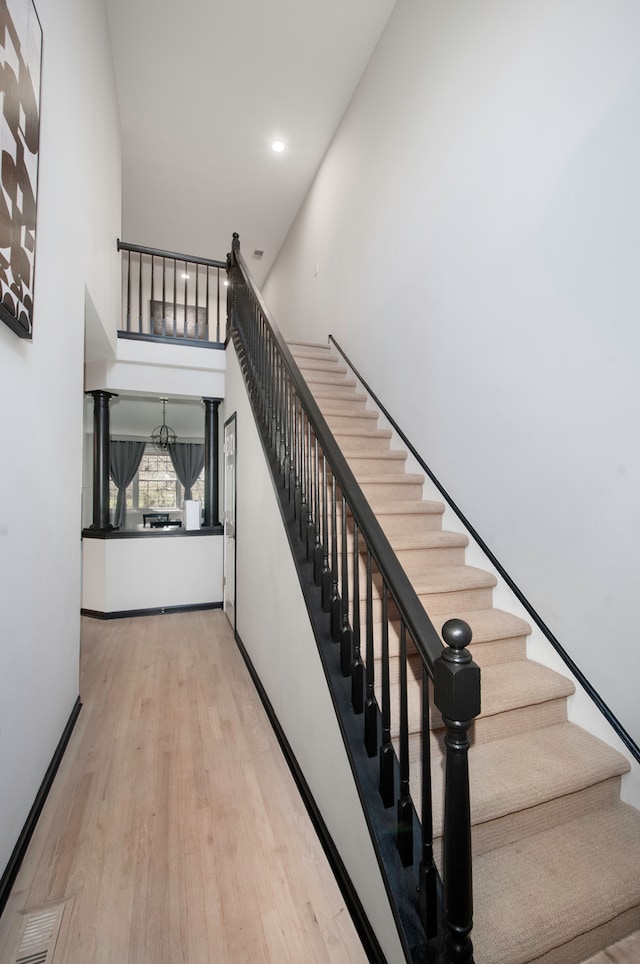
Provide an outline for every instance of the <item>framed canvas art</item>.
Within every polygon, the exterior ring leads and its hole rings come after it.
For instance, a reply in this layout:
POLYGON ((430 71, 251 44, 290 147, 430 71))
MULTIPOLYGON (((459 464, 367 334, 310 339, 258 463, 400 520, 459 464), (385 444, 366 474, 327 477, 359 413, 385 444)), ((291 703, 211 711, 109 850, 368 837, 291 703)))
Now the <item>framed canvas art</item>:
POLYGON ((32 338, 33 324, 37 190, 38 174, 42 29, 32 0, 0 0, 0 317, 19 337, 32 338))

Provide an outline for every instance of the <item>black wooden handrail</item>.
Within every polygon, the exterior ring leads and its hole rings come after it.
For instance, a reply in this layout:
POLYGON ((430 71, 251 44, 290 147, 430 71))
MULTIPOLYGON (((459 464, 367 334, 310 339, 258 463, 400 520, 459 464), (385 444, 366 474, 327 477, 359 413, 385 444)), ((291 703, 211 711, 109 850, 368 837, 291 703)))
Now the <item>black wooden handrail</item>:
MULTIPOLYGON (((361 720, 358 740, 370 759, 378 754, 377 800, 384 814, 397 802, 396 857, 408 870, 419 862, 418 879, 407 885, 406 900, 418 910, 423 935, 416 945, 413 918, 394 910, 409 961, 424 961, 427 945, 442 952, 441 964, 471 964, 473 956, 471 939, 472 913, 471 831, 468 772, 469 728, 480 711, 480 672, 467 649, 472 632, 462 620, 449 620, 442 628, 443 645, 423 605, 392 548, 269 311, 240 252, 238 234, 234 235, 228 260, 229 286, 228 313, 230 330, 276 481, 293 512, 293 524, 322 599, 333 642, 338 644, 338 661, 334 666, 340 680, 350 676, 352 718, 361 720), (412 825, 416 818, 409 792, 410 771, 406 708, 401 706, 400 759, 398 763, 392 740, 389 634, 391 599, 400 621, 401 701, 406 701, 407 631, 422 663, 422 837, 414 850, 412 825), (445 767, 442 905, 438 900, 437 872, 433 858, 428 687, 445 726, 445 767), (376 564, 380 581, 381 631, 380 710, 374 692, 372 561, 376 564), (366 665, 361 636, 360 547, 366 555, 366 665), (352 519, 352 550, 348 545, 348 519, 352 519), (327 495, 331 486, 331 511, 327 495)), ((398 887, 398 871, 390 868, 388 853, 381 863, 387 869, 387 888, 398 887)))
POLYGON ((235 256, 270 327, 285 366, 314 428, 314 432, 338 482, 349 504, 367 543, 378 562, 384 561, 383 575, 416 648, 432 674, 435 661, 443 655, 443 644, 360 487, 350 467, 337 444, 289 349, 255 283, 240 250, 236 249, 235 256))
POLYGON ((158 257, 162 257, 181 262, 187 262, 200 265, 219 268, 227 268, 227 262, 225 261, 210 259, 149 247, 124 242, 119 239, 117 239, 117 251, 128 251, 158 257))

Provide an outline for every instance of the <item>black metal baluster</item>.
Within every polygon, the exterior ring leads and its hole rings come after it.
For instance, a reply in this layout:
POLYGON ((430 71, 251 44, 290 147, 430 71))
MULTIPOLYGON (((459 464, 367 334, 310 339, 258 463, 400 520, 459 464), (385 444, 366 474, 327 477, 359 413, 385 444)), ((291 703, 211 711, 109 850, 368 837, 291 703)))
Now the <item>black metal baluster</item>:
POLYGON ((127 251, 127 258, 128 263, 127 272, 127 300, 126 323, 126 328, 127 332, 131 332, 131 251, 127 251))
POLYGON ((306 540, 306 529, 308 516, 307 507, 307 477, 306 473, 307 465, 306 440, 305 417, 302 407, 302 403, 300 402, 301 419, 300 422, 300 437, 301 453, 300 470, 301 474, 300 489, 300 514, 299 518, 300 536, 301 540, 306 540))
POLYGON ((200 265, 196 263, 194 264, 195 270, 195 336, 198 341, 201 337, 199 319, 199 279, 200 265))
POLYGON ((143 264, 143 257, 141 253, 139 256, 139 273, 138 296, 138 332, 140 335, 143 331, 142 322, 142 286, 143 264))
POLYGON ((314 518, 314 468, 311 421, 307 418, 307 441, 308 463, 308 489, 307 512, 306 541, 306 547, 307 561, 311 562, 313 558, 315 531, 314 518))
POLYGON ((150 306, 149 329, 149 333, 153 335, 153 319, 155 315, 154 302, 155 283, 154 278, 154 266, 155 258, 152 254, 151 259, 151 283, 150 306))
POLYGON ((433 810, 432 803, 430 702, 429 697, 430 678, 424 662, 422 666, 421 761, 421 791, 422 800, 421 823, 422 842, 419 875, 419 901, 420 913, 427 940, 435 938, 438 932, 437 889, 438 876, 433 853, 433 810))
POLYGON ((473 948, 470 936, 473 919, 473 903, 468 755, 469 746, 468 731, 474 719, 480 712, 480 671, 466 648, 471 641, 471 630, 463 620, 452 619, 447 621, 441 629, 446 648, 434 664, 434 699, 446 725, 445 802, 443 844, 444 938, 446 964, 473 964, 473 948))
POLYGON ((273 342, 266 329, 265 324, 265 360, 267 396, 268 423, 269 435, 272 449, 275 450, 277 445, 277 428, 275 398, 274 357, 274 347, 273 342))
POLYGON ((298 396, 294 394, 293 403, 293 469, 294 473, 293 496, 293 517, 299 524, 300 516, 300 500, 301 498, 300 481, 300 406, 298 396))
POLYGON ((275 451, 277 447, 277 419, 275 397, 275 376, 274 368, 275 364, 274 351, 274 344, 272 339, 267 331, 265 323, 266 347, 266 366, 268 393, 267 391, 270 435, 272 449, 275 451))
POLYGON ((278 352, 277 377, 278 417, 279 428, 278 449, 278 461, 280 472, 283 477, 283 481, 285 481, 285 462, 286 440, 286 424, 284 394, 284 376, 282 359, 278 352))
POLYGON ((277 457, 279 442, 278 403, 277 351, 274 339, 269 332, 269 364, 268 373, 270 386, 271 408, 271 426, 272 448, 275 456, 277 457))
POLYGON ((394 757, 391 734, 390 680, 388 626, 388 589, 383 580, 382 599, 382 643, 381 650, 382 720, 382 739, 379 753, 380 781, 380 791, 383 802, 385 808, 392 807, 394 800, 394 757))
POLYGON ((378 750, 378 708, 375 696, 375 666, 373 620, 372 575, 372 559, 371 554, 367 545, 366 577, 367 581, 366 590, 366 695, 364 725, 365 748, 369 757, 373 758, 378 750))
MULTIPOLYGON (((220 306, 221 293, 220 288, 220 267, 216 268, 217 278, 217 285, 216 289, 217 293, 216 316, 216 340, 218 343, 221 341, 220 306)), ((209 326, 209 289, 207 288, 207 330, 210 331, 209 326)), ((208 286, 209 279, 207 275, 207 286, 208 286)))
POLYGON ((328 484, 327 475, 328 467, 326 458, 323 452, 322 487, 322 519, 323 523, 322 536, 322 556, 321 589, 322 608, 325 613, 330 613, 331 597, 331 570, 329 564, 329 530, 328 507, 328 484))
POLYGON ((318 440, 314 436, 314 469, 315 473, 314 482, 314 542, 313 551, 314 573, 314 581, 317 586, 321 586, 322 574, 323 553, 321 540, 320 489, 320 469, 318 440))
POLYGON ((362 714, 364 707, 364 664, 361 657, 360 587, 359 572, 360 561, 359 556, 359 527, 354 517, 353 550, 353 658, 351 669, 351 698, 353 710, 357 714, 362 714))
POLYGON ((162 336, 166 336, 166 258, 163 256, 162 263, 163 261, 162 274, 162 308, 161 331, 162 336))
POLYGON ((347 520, 347 503, 343 494, 342 499, 342 568, 341 605, 340 658, 342 675, 347 678, 351 672, 352 654, 352 632, 349 620, 349 594, 347 520))
POLYGON ((187 290, 189 273, 188 272, 188 264, 185 259, 184 266, 184 299, 184 312, 183 333, 183 337, 186 339, 188 335, 187 307, 188 303, 187 290))
POLYGON ((402 863, 405 868, 413 863, 413 808, 410 796, 409 737, 408 714, 407 675, 407 655, 406 626, 402 619, 400 631, 400 755, 399 763, 400 777, 399 797, 397 807, 397 843, 402 863))
POLYGON ((338 569, 338 544, 337 521, 337 485, 335 477, 332 472, 332 492, 331 503, 332 507, 331 540, 331 586, 330 609, 330 623, 332 640, 337 644, 340 640, 341 624, 341 602, 338 587, 339 574, 338 569))
POLYGON ((171 259, 173 263, 173 337, 175 338, 177 334, 177 262, 175 259, 171 259))
MULTIPOLYGON (((205 287, 205 338, 208 342, 210 338, 210 274, 211 268, 207 265, 205 269, 206 270, 205 287)), ((219 301, 219 295, 220 283, 219 279, 220 273, 220 267, 216 268, 218 280, 218 303, 219 301)), ((218 334, 217 341, 219 341, 219 302, 218 305, 218 334)))
POLYGON ((293 399, 293 386, 288 373, 286 377, 287 383, 287 400, 288 422, 288 477, 287 482, 289 503, 291 504, 294 500, 295 490, 295 429, 293 399))

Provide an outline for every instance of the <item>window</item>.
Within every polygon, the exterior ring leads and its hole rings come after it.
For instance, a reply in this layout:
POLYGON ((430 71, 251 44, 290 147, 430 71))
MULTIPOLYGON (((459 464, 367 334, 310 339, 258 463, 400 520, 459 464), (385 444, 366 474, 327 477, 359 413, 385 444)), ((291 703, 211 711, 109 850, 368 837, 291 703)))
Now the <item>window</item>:
MULTIPOLYGON (((184 490, 176 475, 169 454, 158 453, 151 445, 147 445, 138 472, 131 485, 127 488, 126 501, 127 508, 140 510, 149 508, 174 509, 182 506, 184 490)), ((192 490, 192 499, 204 501, 204 469, 192 490)), ((117 495, 117 489, 114 483, 110 480, 110 508, 115 509, 117 495)))

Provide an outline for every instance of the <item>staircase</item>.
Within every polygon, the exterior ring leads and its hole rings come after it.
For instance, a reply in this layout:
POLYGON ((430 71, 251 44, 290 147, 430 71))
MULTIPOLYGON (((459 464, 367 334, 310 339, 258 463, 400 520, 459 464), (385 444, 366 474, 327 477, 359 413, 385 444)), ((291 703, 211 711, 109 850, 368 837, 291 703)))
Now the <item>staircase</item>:
MULTIPOLYGON (((482 711, 471 732, 470 768, 474 866, 474 949, 476 964, 577 964, 640 926, 640 813, 620 800, 620 782, 629 765, 622 755, 567 720, 566 700, 574 686, 567 678, 526 658, 526 639, 531 627, 520 618, 492 607, 493 574, 465 565, 466 536, 442 530, 443 504, 422 500, 423 477, 405 471, 406 453, 391 448, 391 431, 378 428, 378 418, 342 361, 328 347, 290 343, 289 347, 341 449, 438 631, 451 616, 466 620, 473 630, 472 654, 482 671, 482 711)), ((442 721, 434 707, 431 732, 434 788, 434 835, 442 835, 442 721)), ((419 742, 414 736, 411 746, 411 789, 414 802, 421 796, 419 742)), ((420 670, 415 657, 410 708, 417 725, 420 711, 420 670)), ((397 663, 398 632, 392 621, 389 642, 397 663)))

